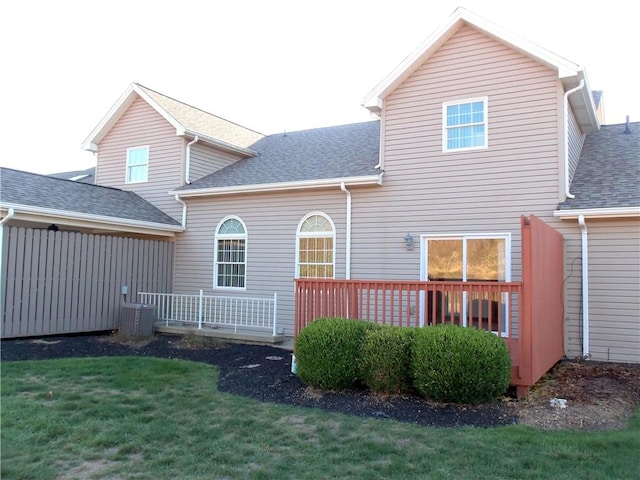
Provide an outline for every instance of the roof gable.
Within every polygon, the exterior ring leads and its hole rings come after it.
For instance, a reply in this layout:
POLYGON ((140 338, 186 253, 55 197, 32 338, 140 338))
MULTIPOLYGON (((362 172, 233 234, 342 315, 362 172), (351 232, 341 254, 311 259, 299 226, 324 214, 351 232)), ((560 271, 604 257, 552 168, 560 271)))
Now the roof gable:
POLYGON ((176 135, 192 138, 198 137, 202 141, 223 149, 233 151, 250 157, 256 153, 248 147, 264 136, 259 133, 174 99, 136 83, 132 83, 83 142, 82 149, 96 152, 100 142, 137 98, 141 98, 163 117, 168 123, 176 129, 176 135))
POLYGON ((584 87, 575 92, 570 98, 573 107, 578 113, 580 126, 585 126, 588 131, 595 131, 598 126, 596 114, 585 71, 583 67, 520 37, 459 6, 453 13, 442 25, 428 37, 363 99, 362 105, 374 113, 379 114, 382 110, 385 99, 401 84, 422 65, 465 24, 470 26, 556 71, 566 91, 579 85, 584 81, 584 87))

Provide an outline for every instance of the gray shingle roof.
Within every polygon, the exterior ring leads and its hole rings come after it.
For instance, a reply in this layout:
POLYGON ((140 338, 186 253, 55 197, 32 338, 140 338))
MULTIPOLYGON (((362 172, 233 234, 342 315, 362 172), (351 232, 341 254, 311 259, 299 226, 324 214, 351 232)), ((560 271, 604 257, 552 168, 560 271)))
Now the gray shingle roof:
POLYGON ((592 93, 592 96, 596 109, 598 108, 602 97, 603 91, 601 90, 594 90, 590 93, 592 93))
POLYGON ((243 148, 248 148, 254 143, 263 137, 263 135, 247 128, 179 101, 143 86, 139 84, 135 84, 141 89, 188 131, 194 132, 203 135, 243 148))
POLYGON ((625 133, 626 124, 602 126, 598 132, 587 135, 570 189, 575 198, 566 200, 558 206, 559 210, 587 209, 625 207, 640 207, 640 121, 629 124, 630 133, 625 133))
POLYGON ((249 147, 258 152, 258 156, 240 160, 229 166, 176 190, 187 191, 191 189, 221 188, 227 187, 294 182, 375 175, 380 172, 374 168, 379 160, 379 120, 359 123, 278 134, 267 136, 249 147))
POLYGON ((91 168, 83 170, 78 170, 49 174, 50 177, 71 180, 83 183, 94 184, 95 182, 95 167, 91 167, 91 168))
POLYGON ((89 184, 0 167, 0 203, 4 205, 9 204, 17 204, 63 211, 78 214, 96 215, 115 218, 162 224, 169 226, 180 226, 178 222, 133 192, 89 184))

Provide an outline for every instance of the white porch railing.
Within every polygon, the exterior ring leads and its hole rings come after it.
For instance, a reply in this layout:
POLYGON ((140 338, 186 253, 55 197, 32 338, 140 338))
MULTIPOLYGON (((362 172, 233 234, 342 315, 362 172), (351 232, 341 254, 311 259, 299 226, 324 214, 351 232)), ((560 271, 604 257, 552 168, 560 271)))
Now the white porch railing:
POLYGON ((277 293, 274 293, 272 298, 260 298, 217 296, 206 296, 201 289, 199 295, 192 295, 157 293, 142 292, 138 293, 141 304, 156 305, 156 315, 158 320, 165 321, 167 326, 171 322, 194 323, 201 330, 203 326, 216 327, 233 327, 235 332, 239 328, 254 328, 271 330, 273 335, 277 335, 277 293))

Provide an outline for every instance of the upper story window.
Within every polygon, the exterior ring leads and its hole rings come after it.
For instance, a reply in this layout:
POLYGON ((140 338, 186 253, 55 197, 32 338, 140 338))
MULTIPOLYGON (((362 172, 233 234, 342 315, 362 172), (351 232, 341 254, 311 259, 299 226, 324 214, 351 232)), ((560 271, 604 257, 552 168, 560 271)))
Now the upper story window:
POLYGON ((243 222, 237 217, 232 216, 224 219, 219 223, 215 234, 214 271, 214 288, 235 288, 246 289, 246 253, 247 231, 243 222))
POLYGON ((487 148, 488 144, 487 135, 487 97, 469 99, 460 101, 443 103, 443 151, 457 151, 462 150, 487 148))
POLYGON ((329 217, 321 213, 311 213, 302 219, 298 227, 296 255, 296 278, 334 278, 335 262, 335 229, 333 223, 329 217))
POLYGON ((140 147, 127 148, 126 182, 127 183, 146 182, 148 179, 148 170, 149 150, 149 146, 144 146, 140 147))

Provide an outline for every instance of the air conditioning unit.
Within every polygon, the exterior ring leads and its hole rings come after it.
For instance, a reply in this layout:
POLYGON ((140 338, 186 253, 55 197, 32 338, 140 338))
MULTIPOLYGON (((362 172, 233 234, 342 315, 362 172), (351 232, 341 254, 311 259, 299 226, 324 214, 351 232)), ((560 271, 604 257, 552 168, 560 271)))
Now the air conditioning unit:
POLYGON ((152 336, 156 319, 156 309, 155 305, 125 303, 121 305, 119 328, 119 333, 125 336, 132 337, 145 337, 152 336))

